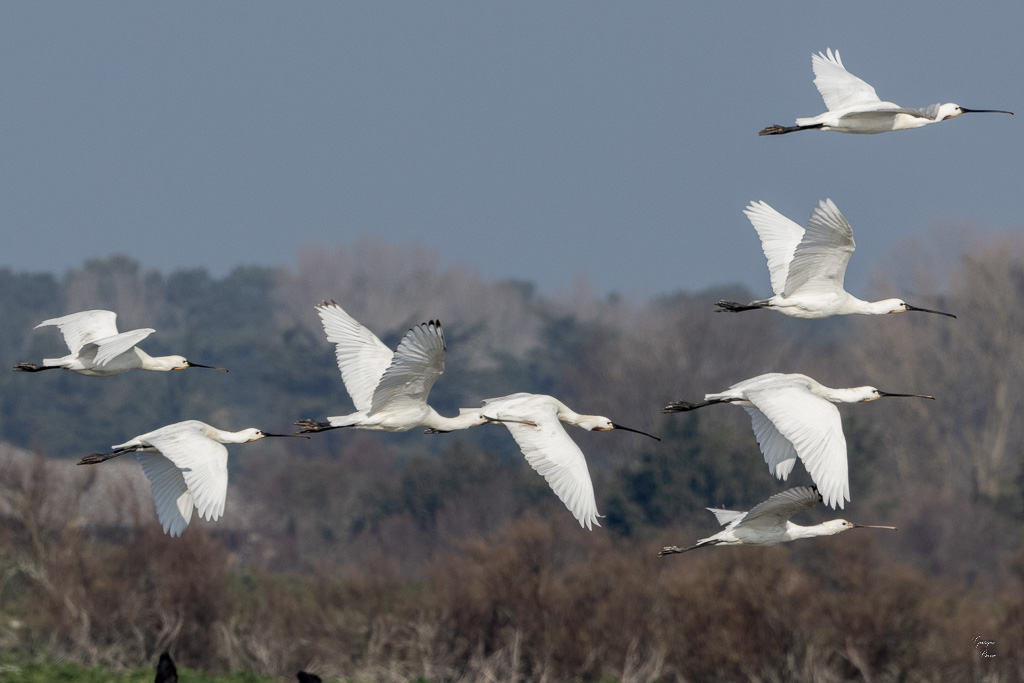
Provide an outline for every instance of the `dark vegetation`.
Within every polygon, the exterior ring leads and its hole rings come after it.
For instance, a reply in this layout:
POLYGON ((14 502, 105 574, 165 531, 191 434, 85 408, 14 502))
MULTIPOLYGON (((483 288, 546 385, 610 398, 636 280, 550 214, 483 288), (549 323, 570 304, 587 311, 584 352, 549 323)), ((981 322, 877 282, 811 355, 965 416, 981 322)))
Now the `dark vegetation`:
MULTIPOLYGON (((1024 241, 992 238, 953 264, 947 281, 924 281, 910 267, 931 265, 920 251, 899 282, 878 282, 871 293, 956 312, 959 321, 924 314, 798 322, 767 312, 715 315, 713 302, 750 294, 723 289, 636 302, 578 292, 547 299, 522 282, 485 282, 472 272, 436 267, 416 254, 367 243, 347 252, 306 254, 296 272, 247 267, 217 279, 202 271, 150 274, 123 257, 90 263, 62 277, 0 271, 0 346, 6 366, 65 353, 55 329, 31 330, 45 318, 94 307, 116 310, 121 328, 155 327, 144 348, 230 369, 229 374, 196 370, 89 378, 66 373, 0 373, 0 499, 0 651, 23 664, 58 660, 125 673, 153 663, 164 649, 183 667, 213 673, 245 670, 290 681, 301 668, 331 679, 398 681, 540 680, 1003 681, 1024 679, 1024 425, 1024 241), (288 430, 293 419, 345 413, 350 405, 312 305, 332 297, 391 345, 415 322, 438 317, 445 325, 450 355, 430 401, 444 414, 514 390, 554 394, 576 409, 661 435, 660 443, 625 433, 571 433, 588 456, 604 527, 582 531, 499 426, 437 436, 335 431, 306 440, 270 440, 233 452, 226 516, 214 524, 195 519, 180 540, 161 534, 142 471, 130 461, 76 469, 74 459, 173 421, 197 417, 225 429, 288 430), (836 517, 900 527, 896 534, 862 531, 766 549, 721 548, 658 559, 661 545, 690 543, 717 530, 705 505, 745 509, 784 487, 767 473, 743 411, 725 406, 686 415, 660 415, 667 400, 690 400, 767 371, 803 372, 830 386, 876 385, 888 391, 934 393, 939 401, 891 401, 841 408, 850 449, 852 502, 842 511, 813 510, 800 524, 836 517), (993 641, 986 658, 973 642, 993 641)), ((809 482, 799 464, 788 485, 809 482)))

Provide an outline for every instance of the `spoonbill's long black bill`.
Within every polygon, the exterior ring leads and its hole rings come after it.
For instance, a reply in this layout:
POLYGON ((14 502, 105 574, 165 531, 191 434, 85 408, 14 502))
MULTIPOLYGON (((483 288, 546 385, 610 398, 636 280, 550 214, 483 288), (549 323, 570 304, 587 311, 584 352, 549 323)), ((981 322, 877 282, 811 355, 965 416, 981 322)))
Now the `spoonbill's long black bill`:
POLYGON ((998 110, 976 109, 970 109, 961 107, 961 111, 964 113, 1004 113, 1008 114, 1013 115, 1013 112, 1004 110, 998 110))
POLYGON ((654 439, 659 441, 662 440, 658 437, 645 432, 616 424, 612 422, 612 426, 616 429, 637 433, 654 439))
POLYGON ((912 394, 898 393, 892 393, 886 392, 879 390, 878 392, 879 396, 892 397, 917 397, 935 400, 935 396, 925 395, 912 394))
POLYGON ((187 363, 188 367, 195 367, 200 368, 213 369, 228 372, 228 369, 212 366, 204 365, 188 361, 187 363))
POLYGON ((935 310, 917 307, 905 304, 906 311, 916 311, 937 314, 949 317, 956 319, 957 316, 953 314, 935 310))

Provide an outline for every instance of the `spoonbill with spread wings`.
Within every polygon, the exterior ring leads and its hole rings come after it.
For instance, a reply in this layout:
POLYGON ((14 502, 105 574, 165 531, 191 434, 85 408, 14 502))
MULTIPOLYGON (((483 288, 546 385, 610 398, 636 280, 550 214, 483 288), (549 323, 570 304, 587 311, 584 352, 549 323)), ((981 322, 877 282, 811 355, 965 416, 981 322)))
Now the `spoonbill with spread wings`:
POLYGON ((671 402, 662 411, 666 413, 682 412, 720 403, 730 403, 742 406, 751 417, 753 430, 769 468, 779 479, 786 480, 799 457, 828 506, 844 508, 844 500, 850 500, 846 442, 839 413, 834 403, 851 403, 872 401, 882 397, 920 397, 934 400, 933 396, 884 392, 871 386, 837 389, 829 388, 802 374, 768 373, 734 384, 726 392, 706 394, 702 403, 671 402))
POLYGON ((78 465, 97 464, 128 453, 134 453, 150 482, 158 516, 164 531, 173 537, 181 535, 188 526, 194 507, 202 518, 212 521, 219 519, 225 508, 228 479, 226 443, 245 443, 268 437, 282 437, 295 435, 274 434, 251 428, 236 432, 224 431, 197 420, 188 420, 163 427, 114 446, 112 452, 91 454, 81 459, 78 465))
POLYGON ((846 268, 855 248, 851 226, 830 199, 824 199, 813 209, 806 230, 764 202, 752 202, 744 211, 760 238, 767 260, 774 297, 743 304, 724 300, 717 302, 717 312, 736 312, 765 308, 798 318, 817 318, 854 314, 877 315, 915 311, 928 312, 955 318, 953 314, 909 305, 901 299, 893 298, 872 302, 861 300, 847 293, 843 287, 846 268))
POLYGON ((871 134, 916 128, 959 116, 965 113, 1014 113, 1006 110, 968 109, 953 103, 935 104, 921 109, 905 108, 891 102, 881 101, 872 86, 847 71, 842 62, 838 51, 827 49, 825 53, 812 54, 812 68, 815 75, 814 83, 823 99, 828 111, 818 116, 797 118, 795 126, 771 125, 760 131, 758 135, 777 135, 803 130, 824 130, 858 134, 871 134))
POLYGON ((690 551, 699 548, 717 545, 741 545, 768 546, 799 539, 820 536, 834 535, 853 528, 870 528, 896 530, 896 527, 853 524, 843 519, 830 520, 819 524, 807 527, 795 524, 789 521, 792 516, 812 508, 822 501, 822 497, 816 488, 803 486, 790 489, 774 495, 747 512, 708 508, 725 529, 710 537, 701 539, 691 547, 666 546, 659 552, 659 556, 690 551))
MULTIPOLYGON (((561 423, 575 425, 589 431, 623 430, 637 433, 659 440, 656 436, 617 424, 604 416, 578 414, 554 397, 522 392, 503 397, 487 399, 483 403, 482 414, 488 422, 505 424, 533 469, 543 476, 555 493, 583 527, 591 530, 594 523, 600 526, 593 486, 584 454, 577 444, 567 434, 561 423)), ((444 430, 428 429, 426 433, 436 433, 444 430)))
POLYGON ((206 368, 227 371, 223 369, 191 362, 181 355, 151 357, 136 345, 154 332, 153 328, 143 328, 119 333, 116 324, 116 313, 104 310, 89 310, 43 321, 35 327, 56 326, 62 334, 71 353, 63 357, 44 359, 42 365, 23 363, 13 366, 16 371, 37 372, 52 369, 62 369, 88 376, 111 376, 137 369, 157 371, 179 370, 191 367, 206 368))
POLYGON ((304 418, 293 423, 300 427, 299 433, 317 432, 340 428, 350 428, 394 432, 402 432, 420 426, 443 432, 465 429, 493 421, 483 416, 480 409, 460 409, 459 417, 443 417, 427 404, 427 397, 433 385, 443 372, 446 349, 443 331, 440 322, 434 321, 419 324, 410 329, 393 352, 365 327, 353 318, 336 303, 325 301, 316 307, 328 340, 335 344, 337 362, 346 388, 356 408, 356 412, 342 416, 328 417, 326 423, 304 418))

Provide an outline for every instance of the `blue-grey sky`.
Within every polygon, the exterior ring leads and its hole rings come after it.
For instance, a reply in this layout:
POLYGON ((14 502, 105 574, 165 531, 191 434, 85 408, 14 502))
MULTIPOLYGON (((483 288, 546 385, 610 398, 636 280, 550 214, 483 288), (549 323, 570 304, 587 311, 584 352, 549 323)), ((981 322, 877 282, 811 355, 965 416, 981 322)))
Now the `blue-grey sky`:
POLYGON ((600 292, 653 293, 739 282, 769 294, 768 274, 754 233, 741 211, 750 199, 763 199, 802 224, 819 198, 831 197, 852 223, 859 246, 847 279, 851 289, 866 286, 874 264, 914 236, 966 223, 986 233, 1022 229, 1024 137, 1024 4, 1014 1, 978 6, 960 1, 763 4, 759 2, 245 3, 3 3, 0 11, 0 267, 60 273, 89 259, 123 252, 149 268, 206 267, 218 276, 242 264, 293 266, 301 249, 350 244, 365 234, 437 250, 445 264, 469 263, 489 279, 517 277, 557 292, 585 274, 600 292), (837 47, 848 69, 873 85, 881 97, 910 107, 952 101, 967 107, 1013 109, 1018 116, 970 115, 915 131, 868 136, 813 132, 759 139, 758 129, 825 110, 812 82, 810 54, 837 47))

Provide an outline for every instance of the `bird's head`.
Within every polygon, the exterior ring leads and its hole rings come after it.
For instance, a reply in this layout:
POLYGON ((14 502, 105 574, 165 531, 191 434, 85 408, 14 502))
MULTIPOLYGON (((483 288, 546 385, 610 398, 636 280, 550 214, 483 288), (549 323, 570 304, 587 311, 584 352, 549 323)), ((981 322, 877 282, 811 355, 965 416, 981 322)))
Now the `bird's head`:
POLYGON ((862 525, 853 523, 843 519, 838 519, 825 522, 822 526, 829 529, 833 528, 836 530, 831 533, 836 533, 855 528, 866 528, 890 530, 896 531, 898 527, 890 526, 862 525))
POLYGON ((199 364, 188 361, 185 357, 179 355, 165 356, 163 359, 170 364, 172 370, 181 370, 193 367, 212 369, 220 370, 227 372, 227 369, 223 368, 199 364))
POLYGON ((863 396, 860 400, 862 402, 872 401, 882 397, 915 397, 935 400, 935 397, 930 395, 885 392, 874 387, 867 386, 858 388, 853 391, 861 391, 863 396))
POLYGON ((939 105, 936 115, 936 120, 945 120, 953 118, 964 113, 961 107, 954 103, 947 103, 939 105))
POLYGON ((820 525, 824 535, 833 535, 854 528, 856 525, 844 519, 835 519, 824 522, 820 525))
POLYGON ((310 437, 304 434, 286 434, 268 433, 255 428, 248 428, 240 432, 240 434, 245 440, 245 442, 252 442, 267 437, 300 437, 309 439, 310 437))
POLYGON ((851 394, 849 402, 867 402, 876 400, 884 394, 876 388, 871 386, 863 386, 845 390, 851 394))
POLYGON ((641 434, 660 441, 660 438, 644 432, 614 423, 609 419, 603 416, 583 416, 581 420, 575 423, 580 427, 592 431, 608 431, 617 429, 641 434))
POLYGON ((241 435, 245 440, 245 442, 252 442, 263 438, 268 435, 256 428, 248 428, 241 431, 241 435))
POLYGON ((940 311, 913 306, 898 298, 884 300, 878 303, 887 309, 889 314, 901 313, 909 311, 914 311, 931 313, 950 317, 955 319, 956 315, 940 311))
POLYGON ((936 120, 944 120, 956 117, 964 113, 1003 113, 1012 115, 1014 113, 1006 110, 992 110, 972 109, 964 108, 954 103, 946 103, 940 105, 937 112, 936 120))
POLYGON ((581 420, 577 422, 577 426, 590 431, 608 431, 616 428, 609 418, 601 416, 582 416, 581 420))

